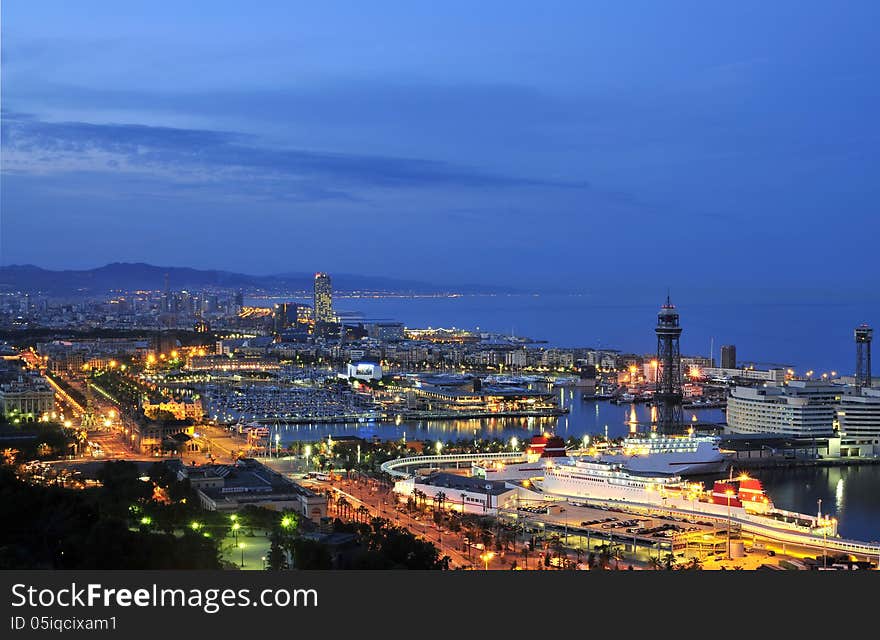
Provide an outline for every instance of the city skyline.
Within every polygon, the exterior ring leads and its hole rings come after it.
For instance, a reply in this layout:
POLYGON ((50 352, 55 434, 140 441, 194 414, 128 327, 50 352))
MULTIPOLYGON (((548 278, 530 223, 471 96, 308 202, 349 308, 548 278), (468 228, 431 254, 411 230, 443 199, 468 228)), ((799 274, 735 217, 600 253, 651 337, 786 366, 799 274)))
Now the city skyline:
POLYGON ((797 285, 806 269, 814 296, 845 288, 853 298, 870 283, 870 233, 856 233, 874 224, 877 91, 870 79, 876 5, 855 2, 845 14, 811 3, 706 7, 699 3, 600 8, 563 3, 539 15, 526 4, 447 5, 429 10, 375 3, 368 14, 350 5, 313 7, 268 3, 242 21, 243 7, 218 3, 208 18, 191 7, 176 8, 173 21, 150 2, 92 11, 56 4, 3 6, 3 219, 0 264, 33 263, 49 268, 86 268, 116 260, 179 264, 257 273, 288 272, 292 255, 299 269, 358 273, 377 247, 392 246, 370 272, 378 276, 411 276, 444 284, 517 282, 530 289, 554 279, 577 283, 581 291, 622 286, 695 291, 701 296, 717 286, 736 288, 772 275, 773 287, 797 285), (698 267, 717 254, 711 276, 698 267))

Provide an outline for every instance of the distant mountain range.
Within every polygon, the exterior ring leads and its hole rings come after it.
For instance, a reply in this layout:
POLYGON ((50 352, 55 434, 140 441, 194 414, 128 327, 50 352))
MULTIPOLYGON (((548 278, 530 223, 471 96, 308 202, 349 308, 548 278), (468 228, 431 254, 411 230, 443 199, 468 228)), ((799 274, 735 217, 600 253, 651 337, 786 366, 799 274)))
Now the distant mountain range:
MULTIPOLYGON (((112 290, 164 290, 166 275, 170 290, 215 288, 240 289, 247 293, 285 293, 312 290, 315 273, 288 273, 260 276, 215 270, 204 270, 182 267, 164 267, 141 263, 117 263, 92 269, 82 270, 48 270, 32 265, 16 265, 0 266, 0 290, 38 292, 54 296, 84 296, 102 294, 112 290)), ((360 275, 331 273, 334 290, 341 292, 364 291, 412 294, 453 293, 523 293, 513 288, 476 285, 445 287, 418 281, 360 275)))

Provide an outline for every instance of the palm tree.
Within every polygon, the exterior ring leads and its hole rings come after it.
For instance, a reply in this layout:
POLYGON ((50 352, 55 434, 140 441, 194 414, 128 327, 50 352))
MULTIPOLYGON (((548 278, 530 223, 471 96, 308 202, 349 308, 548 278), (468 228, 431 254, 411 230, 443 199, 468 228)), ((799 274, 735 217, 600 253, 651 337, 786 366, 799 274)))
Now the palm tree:
POLYGON ((566 563, 563 559, 564 555, 564 550, 563 546, 562 541, 558 534, 553 534, 551 541, 551 546, 553 551, 553 555, 559 559, 560 559, 560 567, 563 569, 566 563))
POLYGON ((439 504, 440 509, 443 510, 447 499, 447 497, 445 493, 441 491, 436 494, 435 498, 439 504))
POLYGON ((348 514, 350 510, 350 504, 348 500, 344 497, 340 497, 336 502, 337 514, 345 518, 348 514))
POLYGON ((606 543, 605 545, 601 545, 600 549, 601 549, 596 560, 596 566, 601 570, 607 569, 610 563, 611 555, 609 547, 606 543))
POLYGON ((615 562, 615 570, 619 570, 619 563, 623 558, 623 554, 620 545, 615 544, 611 546, 610 552, 610 556, 615 562))

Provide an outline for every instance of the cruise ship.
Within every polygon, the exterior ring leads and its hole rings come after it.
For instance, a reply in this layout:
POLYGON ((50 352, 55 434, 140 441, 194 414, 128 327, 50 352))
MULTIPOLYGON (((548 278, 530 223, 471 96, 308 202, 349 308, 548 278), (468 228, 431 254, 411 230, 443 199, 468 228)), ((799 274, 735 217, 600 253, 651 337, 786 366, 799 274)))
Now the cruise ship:
POLYGON ((548 459, 591 460, 619 465, 633 472, 669 474, 684 476, 723 472, 729 469, 730 460, 719 448, 720 438, 712 436, 667 436, 629 437, 620 444, 591 450, 568 451, 560 437, 547 434, 532 437, 521 461, 497 461, 472 464, 471 474, 493 480, 518 480, 542 476, 548 459))
POLYGON ((620 446, 612 447, 597 455, 598 460, 613 463, 619 463, 634 471, 671 473, 683 476, 716 473, 727 471, 730 465, 730 458, 720 450, 720 438, 716 436, 707 436, 689 435, 683 436, 653 434, 647 437, 641 436, 626 438, 620 446))
POLYGON ((552 460, 566 458, 568 453, 565 447, 565 442, 561 437, 549 435, 535 435, 530 439, 522 459, 515 461, 489 461, 473 462, 470 475, 491 480, 507 480, 512 481, 539 478, 543 477, 545 469, 552 460))
POLYGON ((782 530, 812 535, 837 536, 835 520, 776 509, 758 479, 743 476, 715 482, 711 491, 706 491, 702 483, 687 482, 675 474, 629 470, 620 463, 583 459, 561 458, 545 467, 543 479, 534 483, 545 493, 565 498, 573 502, 584 500, 681 510, 719 518, 730 518, 742 523, 758 525, 769 530, 782 530))

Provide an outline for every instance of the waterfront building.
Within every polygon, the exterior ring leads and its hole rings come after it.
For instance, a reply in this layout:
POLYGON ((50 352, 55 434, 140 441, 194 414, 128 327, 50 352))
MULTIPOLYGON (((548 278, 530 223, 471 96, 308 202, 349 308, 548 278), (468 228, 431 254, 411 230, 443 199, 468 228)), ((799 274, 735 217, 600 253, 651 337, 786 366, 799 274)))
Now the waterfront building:
POLYGON ((880 389, 862 389, 860 393, 842 396, 837 407, 837 415, 838 429, 841 437, 840 454, 843 457, 858 455, 880 455, 880 389))
POLYGON ((707 367, 699 370, 699 376, 690 376, 708 379, 741 380, 764 382, 780 385, 785 381, 785 370, 781 368, 774 368, 765 370, 750 368, 719 368, 707 367))
POLYGON ((335 322, 335 316, 333 312, 332 299, 332 284, 329 274, 319 272, 315 274, 314 287, 314 318, 317 323, 331 323, 335 322))
POLYGON ((720 364, 722 369, 736 369, 736 364, 737 360, 736 355, 736 345, 723 345, 721 348, 721 360, 720 364))
POLYGON ((849 390, 842 386, 825 382, 798 380, 782 385, 768 384, 758 387, 737 386, 732 389, 727 401, 727 430, 732 433, 749 434, 776 434, 794 437, 826 437, 834 435, 834 425, 838 403, 849 390))
POLYGON ((434 411, 487 412, 495 413, 504 412, 531 412, 542 413, 558 410, 558 406, 555 401, 555 394, 550 392, 513 388, 499 388, 483 387, 477 388, 455 387, 444 387, 432 385, 422 385, 411 390, 417 408, 434 411))

